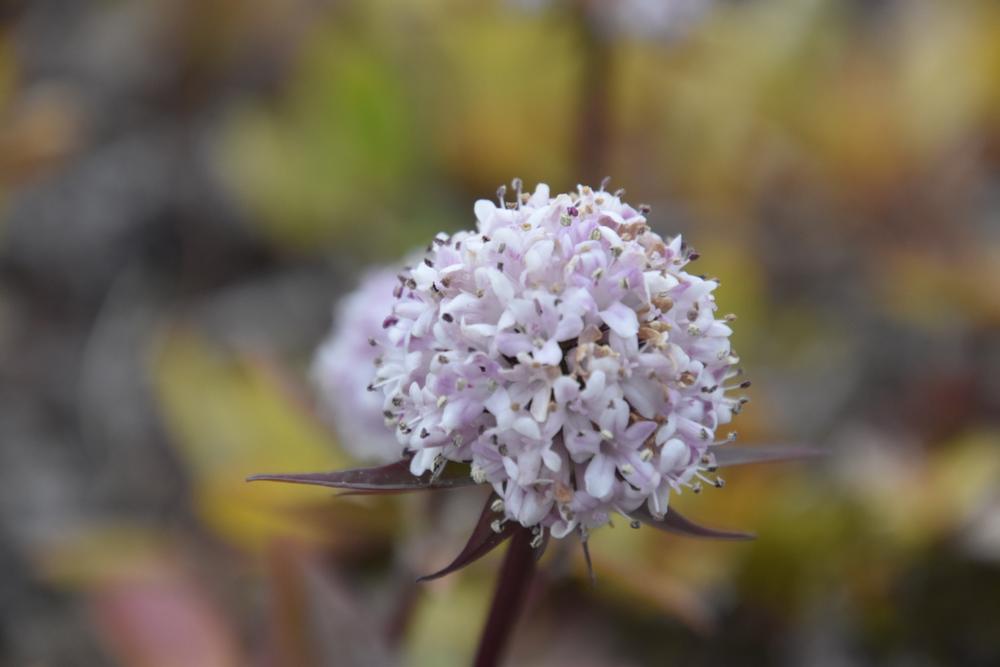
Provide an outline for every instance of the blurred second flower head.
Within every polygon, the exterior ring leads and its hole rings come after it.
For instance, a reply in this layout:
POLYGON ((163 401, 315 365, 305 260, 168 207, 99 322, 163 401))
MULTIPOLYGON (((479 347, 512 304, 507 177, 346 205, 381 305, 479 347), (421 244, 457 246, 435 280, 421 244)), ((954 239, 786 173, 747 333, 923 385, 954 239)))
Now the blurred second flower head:
POLYGON ((320 410, 334 428, 341 446, 358 460, 374 462, 391 462, 401 458, 402 448, 387 425, 381 395, 371 391, 377 361, 381 357, 386 336, 385 322, 392 312, 394 291, 399 284, 400 267, 374 269, 364 273, 356 289, 340 301, 334 311, 332 330, 317 352, 311 368, 311 377, 319 392, 320 410))

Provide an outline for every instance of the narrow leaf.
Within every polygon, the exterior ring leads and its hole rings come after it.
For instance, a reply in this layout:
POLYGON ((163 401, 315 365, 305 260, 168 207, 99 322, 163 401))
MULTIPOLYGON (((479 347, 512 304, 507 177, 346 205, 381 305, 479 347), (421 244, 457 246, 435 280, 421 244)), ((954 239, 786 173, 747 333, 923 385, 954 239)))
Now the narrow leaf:
POLYGON ((710 449, 719 468, 724 467, 760 463, 776 462, 825 457, 826 452, 818 448, 790 445, 734 446, 728 445, 710 449))
POLYGON ((449 464, 435 480, 429 472, 417 477, 410 472, 408 459, 391 464, 375 467, 316 473, 260 474, 248 477, 247 481, 275 481, 289 483, 317 485, 336 488, 347 489, 352 493, 366 494, 393 493, 431 489, 454 488, 475 484, 465 467, 449 464))
POLYGON ((670 508, 662 520, 658 520, 643 506, 631 513, 631 516, 645 524, 663 531, 686 536, 730 540, 750 540, 755 539, 755 535, 746 532, 721 530, 700 525, 684 517, 675 508, 670 508))
POLYGON ((480 517, 466 545, 458 555, 448 566, 434 573, 420 577, 417 581, 427 581, 439 578, 464 567, 481 558, 508 539, 520 525, 514 521, 506 521, 499 532, 493 530, 493 522, 504 517, 503 515, 493 511, 491 506, 497 498, 496 493, 491 493, 487 500, 480 517))
POLYGON ((500 569, 493 599, 484 629, 482 633, 473 663, 474 667, 496 667, 500 665, 511 635, 518 621, 522 617, 536 569, 536 558, 531 545, 532 536, 529 529, 518 524, 514 530, 510 544, 500 569))

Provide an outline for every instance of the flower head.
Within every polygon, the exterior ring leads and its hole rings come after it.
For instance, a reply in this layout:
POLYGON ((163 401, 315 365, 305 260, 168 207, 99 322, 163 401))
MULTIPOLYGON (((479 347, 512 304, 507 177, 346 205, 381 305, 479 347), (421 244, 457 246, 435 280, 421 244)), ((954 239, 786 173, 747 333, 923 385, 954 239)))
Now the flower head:
POLYGON ((374 387, 382 391, 381 409, 411 457, 412 474, 440 471, 447 461, 468 462, 475 481, 490 483, 501 499, 505 518, 562 537, 574 530, 585 532, 608 521, 609 513, 647 512, 661 519, 667 511, 670 493, 718 481, 704 475, 715 465, 711 449, 718 431, 746 400, 727 395, 738 361, 731 348, 729 318, 717 319, 713 294, 718 282, 688 273, 684 267, 697 256, 678 237, 663 239, 648 227, 644 209, 637 210, 612 193, 580 186, 576 192, 552 196, 544 183, 531 195, 518 191, 514 202, 476 202, 477 230, 437 236, 424 258, 399 275, 391 315, 386 317, 374 387))
POLYGON ((393 306, 397 272, 388 268, 367 272, 356 290, 341 301, 334 313, 334 326, 329 336, 316 353, 311 374, 320 394, 322 412, 332 422, 344 447, 359 460, 386 462, 398 460, 403 450, 391 432, 386 429, 381 396, 365 390, 371 381, 374 366, 384 347, 385 330, 382 325, 393 306))

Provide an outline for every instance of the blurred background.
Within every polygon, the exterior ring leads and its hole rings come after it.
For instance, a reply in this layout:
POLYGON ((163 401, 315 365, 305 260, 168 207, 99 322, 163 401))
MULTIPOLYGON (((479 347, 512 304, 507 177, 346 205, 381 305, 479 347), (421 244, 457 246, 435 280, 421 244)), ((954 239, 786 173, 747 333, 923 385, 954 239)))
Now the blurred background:
POLYGON ((493 0, 23 0, 0 4, 0 665, 467 665, 489 600, 498 553, 444 580, 417 587, 412 581, 455 555, 479 512, 481 490, 362 501, 334 498, 322 489, 243 483, 249 473, 332 469, 353 464, 328 424, 317 418, 307 369, 336 303, 366 267, 395 260, 435 232, 472 226, 472 203, 516 176, 564 190, 611 175, 631 203, 649 203, 659 233, 682 233, 702 254, 696 269, 721 278, 721 312, 738 312, 735 341, 753 382, 751 406, 735 422, 741 442, 813 444, 831 452, 823 462, 732 471, 725 489, 678 500, 694 519, 758 532, 754 544, 709 543, 618 526, 592 536, 598 586, 590 587, 575 544, 552 548, 509 657, 517 665, 1000 665, 1000 46, 1000 4, 912 0, 493 0))

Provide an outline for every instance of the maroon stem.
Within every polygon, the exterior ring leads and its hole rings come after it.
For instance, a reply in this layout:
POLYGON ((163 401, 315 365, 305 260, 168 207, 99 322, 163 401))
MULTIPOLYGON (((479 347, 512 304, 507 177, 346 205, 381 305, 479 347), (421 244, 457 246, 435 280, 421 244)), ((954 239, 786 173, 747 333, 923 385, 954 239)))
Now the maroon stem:
POLYGON ((579 0, 573 6, 580 37, 580 51, 583 64, 582 71, 580 110, 577 131, 578 168, 583 181, 596 186, 607 175, 604 170, 608 167, 608 148, 611 130, 611 110, 609 106, 612 83, 612 62, 613 54, 606 35, 600 34, 595 8, 597 3, 592 0, 579 0))
POLYGON ((474 663, 475 667, 496 667, 499 663, 507 643, 522 609, 535 570, 536 554, 530 544, 532 537, 529 529, 521 527, 517 530, 512 537, 502 565, 488 618, 481 636, 474 663))

